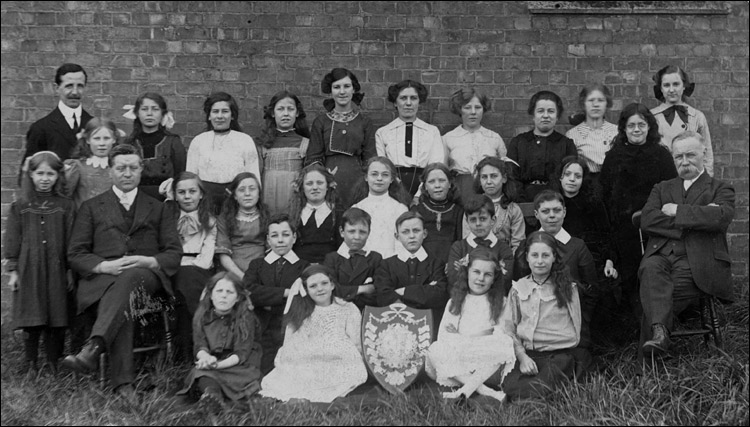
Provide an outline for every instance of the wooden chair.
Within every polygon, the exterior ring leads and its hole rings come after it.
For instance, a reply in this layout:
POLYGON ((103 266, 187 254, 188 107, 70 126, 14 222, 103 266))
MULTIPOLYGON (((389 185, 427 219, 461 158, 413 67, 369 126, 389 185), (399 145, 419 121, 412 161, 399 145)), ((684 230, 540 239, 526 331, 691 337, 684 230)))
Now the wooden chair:
MULTIPOLYGON (((723 343, 721 327, 717 311, 717 307, 721 305, 714 296, 705 294, 699 298, 701 321, 701 327, 697 329, 693 329, 677 330, 670 333, 670 337, 677 338, 699 335, 703 335, 706 346, 708 346, 711 338, 713 338, 714 344, 717 348, 722 348, 723 343)), ((642 213, 640 210, 633 213, 632 218, 633 225, 638 229, 642 253, 645 253, 645 242, 643 233, 640 226, 642 213)))
MULTIPOLYGON (((164 293, 160 293, 152 296, 145 293, 138 293, 132 299, 134 305, 132 311, 134 326, 134 345, 133 354, 156 352, 159 360, 169 364, 174 354, 174 339, 176 327, 176 315, 175 308, 177 303, 175 298, 164 293)), ((106 351, 100 354, 99 365, 99 381, 103 388, 106 384, 107 375, 106 375, 108 355, 106 351)))

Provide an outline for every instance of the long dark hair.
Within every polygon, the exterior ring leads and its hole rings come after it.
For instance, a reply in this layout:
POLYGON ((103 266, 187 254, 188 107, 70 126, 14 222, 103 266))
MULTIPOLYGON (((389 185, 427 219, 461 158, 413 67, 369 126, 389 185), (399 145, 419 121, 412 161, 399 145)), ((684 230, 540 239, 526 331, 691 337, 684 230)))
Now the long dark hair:
POLYGON ((254 174, 250 172, 241 172, 230 182, 221 211, 221 217, 226 225, 229 236, 233 233, 236 226, 236 217, 239 207, 239 205, 234 196, 239 184, 245 179, 252 178, 258 186, 259 192, 258 201, 256 205, 260 216, 261 233, 265 233, 269 215, 267 208, 263 202, 262 198, 263 192, 258 177, 254 174))
POLYGON ((230 130, 241 132, 242 130, 239 124, 239 107, 235 99, 229 94, 225 92, 215 92, 210 95, 207 98, 204 102, 203 107, 206 119, 206 128, 208 132, 214 129, 209 119, 211 110, 214 104, 218 102, 228 102, 232 116, 230 123, 230 130))
POLYGON ((183 170, 172 182, 172 189, 176 202, 177 186, 179 182, 189 180, 195 180, 202 194, 202 197, 198 204, 198 215, 202 230, 210 230, 215 224, 215 219, 211 212, 212 207, 202 181, 197 174, 183 170))
POLYGON ((520 182, 516 179, 513 167, 504 160, 494 156, 490 156, 483 159, 476 165, 474 173, 474 191, 478 194, 485 194, 481 185, 480 172, 486 166, 490 166, 499 170, 502 176, 506 178, 506 182, 503 184, 502 195, 500 202, 501 207, 505 209, 512 202, 518 202, 521 186, 520 182))
POLYGON ((628 142, 626 130, 628 121, 633 115, 638 115, 646 121, 649 128, 646 140, 645 145, 659 144, 661 137, 659 131, 658 123, 651 111, 643 104, 637 103, 632 103, 623 108, 618 121, 618 133, 614 140, 613 147, 621 146, 625 146, 628 142))
MULTIPOLYGON (((308 291, 306 296, 294 296, 289 312, 285 315, 283 320, 284 326, 290 326, 293 332, 298 330, 302 325, 306 319, 310 317, 314 310, 316 305, 310 296, 308 291)), ((328 267, 322 264, 313 264, 302 271, 300 278, 307 292, 307 282, 310 277, 316 274, 322 274, 326 275, 334 286, 334 291, 338 284, 336 280, 334 272, 328 267)), ((331 294, 331 303, 337 303, 333 291, 331 294)))
POLYGON ((418 202, 423 203, 428 199, 434 202, 425 187, 426 180, 428 179, 430 173, 437 170, 441 171, 445 174, 449 184, 449 188, 447 193, 446 202, 454 202, 456 190, 455 181, 450 172, 450 170, 444 163, 435 162, 427 165, 424 169, 420 177, 421 185, 421 194, 418 202))
POLYGON ((390 197, 403 204, 407 207, 410 205, 412 198, 399 179, 397 169, 391 160, 386 157, 380 156, 376 156, 369 159, 364 166, 364 171, 365 179, 363 179, 357 184, 354 191, 353 205, 369 196, 369 188, 368 184, 365 180, 370 166, 374 163, 381 163, 389 169, 392 175, 393 179, 388 189, 388 193, 390 197))
POLYGON ((460 269, 459 273, 458 280, 450 289, 451 301, 449 308, 449 312, 454 315, 460 315, 466 296, 469 292, 468 275, 468 271, 475 260, 490 261, 495 267, 495 275, 494 280, 487 294, 490 305, 490 321, 495 322, 499 317, 503 309, 504 290, 502 282, 503 277, 503 273, 497 257, 489 248, 479 246, 471 251, 468 255, 468 264, 460 269))
POLYGON ((556 173, 557 179, 552 181, 552 188, 564 196, 564 192, 561 181, 566 170, 571 166, 575 164, 580 166, 582 170, 583 176, 581 187, 578 194, 588 203, 599 203, 603 201, 601 186, 599 185, 597 180, 591 179, 590 170, 584 160, 576 155, 571 155, 563 158, 557 168, 556 173))
POLYGON ((542 231, 535 231, 528 236, 525 243, 525 247, 522 259, 523 266, 529 268, 527 257, 531 246, 535 243, 541 243, 547 245, 553 252, 555 259, 552 265, 548 281, 554 285, 554 293, 557 299, 557 303, 558 307, 565 307, 566 304, 572 301, 574 289, 573 288, 573 281, 570 275, 568 267, 564 264, 559 246, 555 238, 549 233, 542 231))
POLYGON ((50 168, 56 171, 58 175, 57 180, 51 190, 52 194, 60 196, 64 195, 65 181, 63 170, 64 164, 60 158, 56 153, 49 151, 42 151, 36 153, 26 160, 25 165, 28 169, 22 174, 21 191, 18 202, 25 203, 32 199, 35 193, 35 187, 31 178, 31 174, 44 163, 48 164, 50 168))
MULTIPOLYGON (((138 97, 135 102, 133 110, 135 117, 131 134, 126 138, 125 143, 138 144, 144 133, 142 128, 142 124, 138 116, 138 112, 142 105, 145 99, 153 100, 160 108, 163 116, 168 113, 168 109, 166 101, 160 94, 153 92, 146 92, 138 97)), ((157 128, 167 134, 171 134, 160 122, 157 128)))
POLYGON ((279 133, 277 127, 275 120, 274 111, 277 103, 284 99, 289 98, 294 101, 298 114, 295 120, 293 129, 299 135, 305 138, 310 138, 310 132, 306 120, 306 114, 303 105, 297 96, 293 93, 286 90, 282 90, 274 94, 267 105, 263 109, 264 126, 258 139, 258 144, 262 144, 266 148, 271 148, 275 139, 279 133))
MULTIPOLYGON (((332 94, 332 84, 336 81, 340 80, 348 76, 352 82, 352 86, 354 90, 352 101, 355 105, 359 106, 364 98, 364 93, 360 92, 361 86, 355 74, 345 68, 334 68, 331 72, 327 73, 321 82, 321 91, 325 94, 332 94)), ((323 102, 324 108, 328 111, 335 109, 335 101, 329 97, 323 102)))
MULTIPOLYGON (((259 323, 252 319, 255 315, 250 309, 247 303, 249 299, 249 294, 244 288, 240 279, 230 272, 220 272, 211 277, 205 287, 205 293, 199 304, 193 319, 193 330, 197 331, 201 329, 208 315, 214 307, 211 298, 212 291, 220 280, 225 279, 233 284, 238 297, 236 302, 232 309, 232 313, 234 318, 234 323, 232 327, 232 335, 239 341, 247 340, 250 336, 251 328, 255 327, 259 327, 259 323)), ((256 336, 258 331, 256 329, 255 334, 256 336)))
MULTIPOLYGON (((337 205, 337 195, 336 188, 337 184, 333 176, 324 166, 319 163, 313 163, 303 168, 299 173, 297 178, 293 183, 293 191, 290 202, 290 214, 291 223, 295 227, 299 227, 301 223, 300 217, 302 209, 307 205, 307 199, 304 193, 304 181, 307 174, 314 172, 320 173, 325 179, 327 184, 325 201, 329 208, 335 212, 337 205)), ((336 228, 335 219, 335 214, 333 227, 336 228)))
POLYGON ((76 146, 72 152, 71 158, 84 160, 92 156, 93 154, 87 140, 92 136, 92 134, 101 128, 107 128, 112 134, 114 141, 112 148, 113 148, 119 144, 120 137, 115 123, 111 120, 106 118, 94 117, 88 121, 84 127, 76 146))

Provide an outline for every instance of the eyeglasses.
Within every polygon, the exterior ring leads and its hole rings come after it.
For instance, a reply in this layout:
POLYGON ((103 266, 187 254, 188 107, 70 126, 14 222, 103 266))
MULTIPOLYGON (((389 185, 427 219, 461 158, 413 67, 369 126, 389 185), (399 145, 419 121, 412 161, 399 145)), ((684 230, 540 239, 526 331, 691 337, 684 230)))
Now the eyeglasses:
POLYGON ((644 123, 630 123, 626 126, 628 130, 632 130, 636 129, 636 127, 640 130, 644 130, 648 129, 648 124, 644 123))

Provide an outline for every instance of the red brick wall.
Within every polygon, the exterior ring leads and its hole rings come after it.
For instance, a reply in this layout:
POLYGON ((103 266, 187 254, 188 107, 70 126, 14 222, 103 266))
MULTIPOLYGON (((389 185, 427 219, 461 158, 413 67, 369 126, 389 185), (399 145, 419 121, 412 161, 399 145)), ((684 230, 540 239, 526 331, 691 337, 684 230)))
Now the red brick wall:
MULTIPOLYGON (((3 225, 12 199, 26 130, 33 121, 45 115, 57 104, 52 84, 56 67, 66 61, 82 64, 90 75, 84 107, 94 115, 110 115, 129 133, 131 124, 121 116, 121 105, 132 104, 139 93, 153 89, 165 96, 178 121, 175 130, 188 141, 203 129, 202 101, 209 92, 220 89, 235 95, 241 106, 241 123, 248 134, 258 136, 262 107, 276 90, 287 88, 302 96, 310 121, 323 109, 319 81, 334 66, 353 68, 366 92, 364 108, 379 126, 393 119, 393 108, 385 100, 388 85, 408 77, 426 83, 431 95, 421 117, 446 131, 460 123, 448 110, 447 97, 460 86, 474 85, 494 100, 484 123, 507 140, 530 127, 531 120, 525 113, 529 96, 540 89, 552 89, 565 99, 567 113, 576 110, 576 95, 586 82, 605 82, 613 91, 616 103, 608 119, 615 121, 621 107, 635 100, 653 106, 651 75, 666 64, 685 66, 698 87, 689 102, 707 114, 713 139, 717 176, 733 183, 737 190, 737 215, 729 234, 736 277, 748 277, 748 3, 739 1, 728 2, 728 15, 531 15, 525 2, 221 2, 173 2, 169 1, 107 2, 82 1, 54 2, 2 1, 2 211, 3 225)), ((3 276, 3 314, 9 300, 3 276)))

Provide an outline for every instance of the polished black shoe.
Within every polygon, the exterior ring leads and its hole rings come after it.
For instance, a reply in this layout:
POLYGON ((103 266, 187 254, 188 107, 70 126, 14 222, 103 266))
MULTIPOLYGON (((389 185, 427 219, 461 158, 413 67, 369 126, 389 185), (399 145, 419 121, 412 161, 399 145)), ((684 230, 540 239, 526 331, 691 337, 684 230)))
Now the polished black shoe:
POLYGON ((662 324, 652 324, 652 339, 645 342, 642 348, 645 355, 662 356, 667 354, 670 345, 669 338, 669 333, 666 327, 662 324))
POLYGON ((100 339, 91 338, 77 355, 67 355, 61 363, 64 368, 78 372, 85 373, 93 371, 97 369, 99 356, 104 350, 104 346, 100 339))

